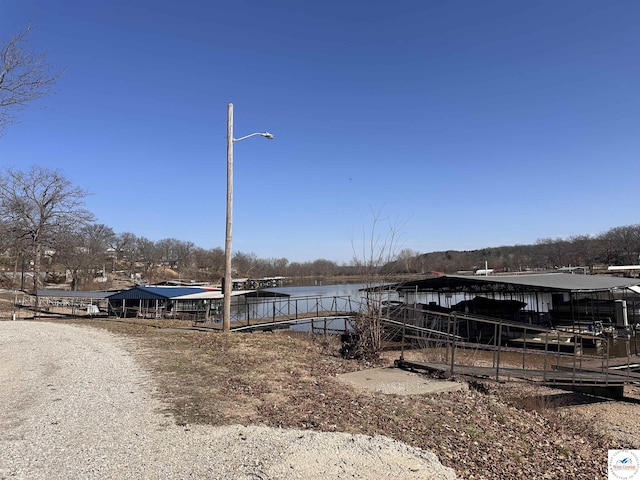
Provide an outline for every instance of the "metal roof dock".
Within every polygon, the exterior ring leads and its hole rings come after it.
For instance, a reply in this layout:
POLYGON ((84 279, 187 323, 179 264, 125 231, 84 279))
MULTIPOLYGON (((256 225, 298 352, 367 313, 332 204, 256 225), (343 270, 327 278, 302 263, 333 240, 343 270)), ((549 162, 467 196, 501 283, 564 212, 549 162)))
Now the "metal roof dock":
POLYGON ((559 273, 506 275, 484 276, 444 275, 436 277, 400 283, 395 286, 398 291, 419 292, 459 292, 480 293, 503 292, 562 292, 579 293, 612 292, 630 288, 640 284, 640 279, 603 276, 559 273))

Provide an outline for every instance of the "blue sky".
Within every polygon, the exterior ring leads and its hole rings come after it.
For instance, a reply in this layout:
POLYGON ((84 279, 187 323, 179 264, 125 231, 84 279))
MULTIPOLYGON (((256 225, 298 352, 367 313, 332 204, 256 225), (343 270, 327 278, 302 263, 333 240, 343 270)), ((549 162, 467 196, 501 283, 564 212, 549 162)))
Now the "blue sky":
POLYGON ((277 139, 250 138, 234 145, 234 250, 302 262, 322 258, 348 263, 370 240, 370 229, 377 218, 376 235, 388 239, 390 225, 396 230, 395 247, 423 252, 533 243, 538 239, 601 233, 613 227, 637 223, 640 138, 640 3, 629 0, 455 1, 265 1, 69 0, 0 0, 0 37, 6 39, 31 22, 35 28, 28 43, 32 49, 47 52, 49 62, 64 71, 55 93, 20 114, 20 123, 8 128, 0 139, 0 164, 23 168, 33 164, 62 170, 75 184, 92 192, 85 203, 101 223, 154 240, 173 237, 205 248, 224 247, 227 103, 234 103, 234 137, 269 130, 277 139))

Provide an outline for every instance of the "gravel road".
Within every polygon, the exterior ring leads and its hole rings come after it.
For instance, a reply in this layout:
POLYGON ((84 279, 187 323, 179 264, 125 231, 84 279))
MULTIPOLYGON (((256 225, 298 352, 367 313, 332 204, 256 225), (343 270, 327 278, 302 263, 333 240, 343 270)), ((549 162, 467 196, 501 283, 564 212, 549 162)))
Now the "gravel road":
POLYGON ((136 363, 129 351, 135 347, 134 341, 98 330, 65 325, 23 321, 1 321, 0 326, 0 432, 0 479, 140 478, 283 479, 455 479, 454 471, 441 465, 434 454, 384 437, 236 426, 216 427, 198 425, 178 426, 170 415, 163 413, 163 405, 156 396, 153 381, 136 363))

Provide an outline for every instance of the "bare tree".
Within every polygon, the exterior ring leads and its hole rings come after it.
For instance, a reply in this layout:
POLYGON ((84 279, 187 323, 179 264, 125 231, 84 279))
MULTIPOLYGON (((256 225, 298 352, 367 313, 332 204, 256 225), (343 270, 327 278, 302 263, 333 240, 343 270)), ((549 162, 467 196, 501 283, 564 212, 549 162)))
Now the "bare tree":
POLYGON ((176 244, 177 240, 173 238, 167 238, 157 241, 156 245, 160 254, 160 259, 163 265, 173 269, 176 268, 176 264, 177 262, 175 250, 176 250, 176 244))
MULTIPOLYGON (((89 250, 93 255, 100 256, 104 256, 107 249, 115 237, 115 235, 112 228, 102 224, 88 224, 83 230, 83 236, 86 240, 87 246, 89 250)), ((103 259, 97 259, 98 263, 103 262, 103 259)))
POLYGON ((149 279, 155 280, 155 275, 157 267, 161 264, 161 253, 156 243, 144 237, 138 237, 136 240, 136 247, 137 255, 136 262, 143 266, 143 273, 146 278, 149 279))
POLYGON ((573 266, 584 266, 589 267, 589 271, 596 261, 595 249, 596 243, 593 237, 587 234, 588 235, 576 235, 568 238, 567 254, 566 263, 573 266))
POLYGON ((256 254, 252 252, 250 253, 245 253, 240 251, 236 251, 233 256, 233 268, 234 274, 246 276, 249 276, 256 267, 258 263, 258 258, 256 254))
POLYGON ((110 246, 113 251, 113 270, 116 271, 121 267, 125 267, 133 280, 135 276, 135 265, 137 257, 137 250, 138 244, 136 235, 130 232, 123 232, 114 237, 110 246))
POLYGON ((343 346, 343 355, 347 357, 355 357, 372 358, 377 357, 381 349, 383 337, 383 309, 387 294, 384 288, 393 272, 386 271, 384 275, 380 275, 381 267, 394 263, 397 258, 397 247, 399 227, 403 226, 392 222, 388 223, 386 232, 380 233, 381 220, 379 212, 374 215, 371 228, 368 233, 363 227, 363 236, 361 249, 356 248, 356 244, 352 242, 354 250, 354 265, 358 266, 365 275, 366 281, 362 312, 354 322, 355 340, 351 345, 343 346))
POLYGON ((0 254, 2 254, 8 250, 12 247, 14 243, 11 237, 11 226, 4 218, 0 218, 0 254))
POLYGON ((17 238, 14 229, 7 222, 3 222, 2 237, 3 252, 7 253, 9 258, 13 260, 13 271, 12 275, 13 279, 12 286, 16 288, 24 289, 26 261, 31 257, 29 252, 31 251, 30 242, 25 238, 17 238), (18 277, 18 271, 22 273, 18 277))
POLYGON ((7 168, 0 176, 0 218, 9 224, 12 237, 17 241, 28 240, 32 246, 34 266, 34 287, 36 291, 41 285, 40 270, 44 247, 53 244, 55 236, 62 232, 78 231, 79 227, 93 220, 93 215, 82 207, 85 197, 89 194, 84 190, 75 186, 60 172, 33 165, 27 172, 7 168))
POLYGON ((97 271, 103 271, 102 277, 106 276, 107 249, 115 235, 111 228, 103 224, 93 224, 81 225, 77 231, 70 230, 58 233, 53 240, 53 244, 55 251, 54 257, 55 261, 64 266, 71 275, 71 290, 77 290, 80 286, 85 287, 88 282, 95 282, 97 271))
POLYGON ((0 136, 6 126, 16 122, 15 112, 36 100, 49 93, 61 73, 56 73, 52 71, 49 65, 45 63, 45 55, 41 53, 35 53, 25 48, 26 38, 32 29, 30 25, 21 32, 10 39, 4 44, 0 44, 0 136))
POLYGON ((397 260, 401 263, 401 267, 403 272, 410 273, 414 273, 416 269, 415 263, 418 256, 419 256, 419 252, 409 249, 404 248, 398 253, 397 260))
POLYGON ((199 279, 202 278, 211 281, 217 280, 223 275, 224 267, 224 251, 220 248, 206 250, 197 246, 193 253, 193 258, 199 279))
POLYGON ((630 225, 612 228, 603 235, 604 240, 610 244, 617 255, 617 259, 611 259, 618 264, 636 264, 638 260, 640 252, 640 225, 630 225))
POLYGON ((272 269, 271 275, 285 275, 287 267, 289 263, 287 258, 281 257, 283 258, 274 258, 270 260, 270 265, 272 269))
POLYGON ((193 265, 193 253, 196 247, 192 242, 186 241, 181 241, 177 240, 175 243, 175 250, 176 260, 178 271, 181 276, 185 275, 193 265))
POLYGON ((87 279, 88 266, 90 259, 86 245, 80 231, 75 231, 67 230, 57 234, 54 239, 55 245, 54 262, 65 269, 68 277, 70 276, 71 283, 70 287, 72 291, 76 291, 87 279))

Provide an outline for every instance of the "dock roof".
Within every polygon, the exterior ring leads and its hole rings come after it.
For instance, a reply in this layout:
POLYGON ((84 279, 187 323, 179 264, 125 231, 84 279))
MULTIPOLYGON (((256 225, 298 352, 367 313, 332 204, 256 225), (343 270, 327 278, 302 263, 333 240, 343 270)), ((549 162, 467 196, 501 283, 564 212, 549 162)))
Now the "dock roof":
MULTIPOLYGON (((223 293, 218 289, 198 287, 182 287, 160 286, 138 286, 115 293, 107 297, 111 300, 190 300, 223 299, 223 293)), ((255 290, 232 291, 231 296, 254 296, 255 290)), ((262 290, 260 293, 260 297, 281 296, 287 296, 289 295, 279 294, 262 290)))
POLYGON ((40 297, 59 298, 68 298, 91 299, 101 299, 106 298, 117 292, 114 291, 73 291, 58 289, 38 289, 36 294, 40 297))
POLYGON ((589 275, 558 273, 549 273, 547 274, 537 274, 478 276, 446 275, 419 280, 400 283, 396 288, 401 291, 436 292, 456 292, 485 293, 498 291, 519 292, 570 292, 574 293, 587 292, 606 292, 633 287, 640 284, 640 279, 595 275, 589 275))

